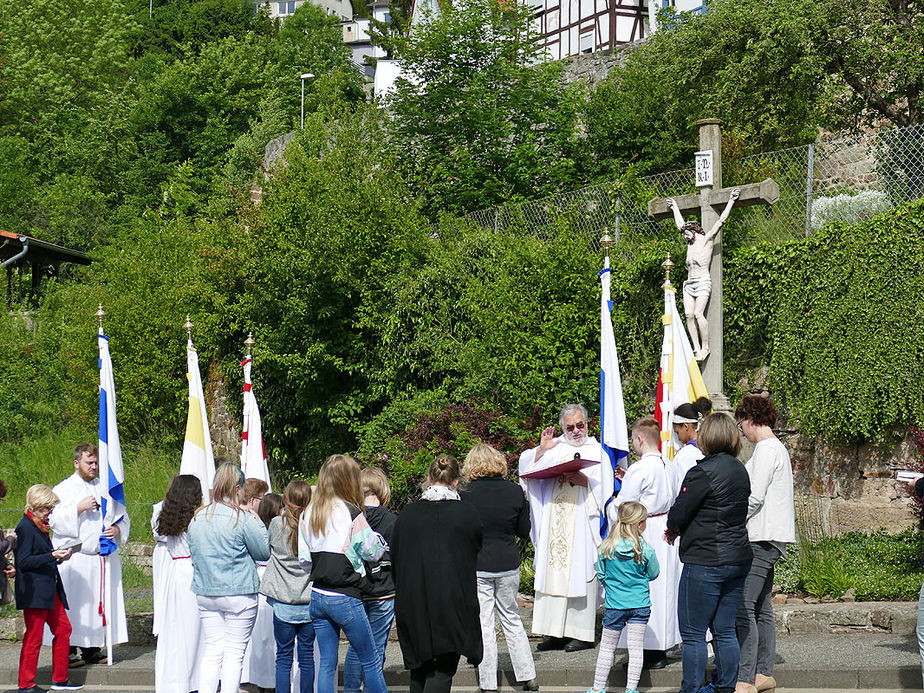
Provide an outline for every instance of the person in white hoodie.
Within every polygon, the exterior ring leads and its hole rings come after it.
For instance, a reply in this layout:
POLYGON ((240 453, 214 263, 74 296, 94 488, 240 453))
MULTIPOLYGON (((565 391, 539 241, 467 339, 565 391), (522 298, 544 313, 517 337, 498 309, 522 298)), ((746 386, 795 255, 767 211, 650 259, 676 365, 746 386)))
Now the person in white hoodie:
POLYGON ((769 397, 746 395, 734 413, 739 430, 755 446, 754 453, 745 465, 750 479, 751 488, 748 504, 748 533, 754 557, 743 588, 742 598, 736 620, 736 630, 740 648, 737 693, 772 691, 777 685, 772 675, 775 659, 775 625, 771 601, 775 564, 785 553, 787 544, 796 542, 793 476, 789 453, 773 432, 777 417, 777 410, 769 397))

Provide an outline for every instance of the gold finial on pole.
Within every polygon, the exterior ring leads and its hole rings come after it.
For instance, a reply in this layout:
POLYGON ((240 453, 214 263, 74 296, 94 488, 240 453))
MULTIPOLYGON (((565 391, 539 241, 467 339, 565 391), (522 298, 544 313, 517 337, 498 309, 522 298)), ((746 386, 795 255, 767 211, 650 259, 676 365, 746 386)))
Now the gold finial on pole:
POLYGON ((665 261, 660 264, 665 273, 665 279, 662 285, 662 289, 672 288, 673 286, 670 280, 670 274, 671 270, 675 267, 675 264, 671 261, 669 253, 665 261))
POLYGON ((190 316, 187 314, 185 323, 184 323, 183 327, 186 332, 189 339, 191 340, 191 333, 193 329, 193 324, 191 323, 190 316))
POLYGON ((103 319, 106 315, 105 310, 104 312, 101 302, 98 306, 98 311, 94 314, 98 321, 99 332, 103 334, 103 319))
POLYGON ((244 343, 246 350, 245 355, 249 358, 252 354, 252 348, 255 344, 255 339, 254 341, 252 330, 248 336, 244 343))
POLYGON ((604 229, 604 235, 600 239, 600 243, 604 248, 607 256, 611 247, 615 245, 616 241, 609 233, 609 228, 605 226, 604 229))

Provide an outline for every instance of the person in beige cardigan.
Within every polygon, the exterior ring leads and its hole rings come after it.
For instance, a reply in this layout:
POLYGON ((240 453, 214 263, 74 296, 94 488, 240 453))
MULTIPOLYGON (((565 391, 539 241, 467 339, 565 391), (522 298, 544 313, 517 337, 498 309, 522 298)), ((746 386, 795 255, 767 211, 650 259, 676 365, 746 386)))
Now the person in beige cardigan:
POLYGON ((748 534, 754 556, 743 590, 736 622, 736 629, 740 647, 737 693, 773 691, 777 685, 772 675, 775 659, 775 625, 771 601, 775 562, 785 555, 786 545, 796 542, 793 477, 789 453, 773 432, 777 417, 777 410, 769 397, 746 395, 734 413, 740 432, 755 446, 754 453, 745 465, 752 484, 748 504, 748 534))

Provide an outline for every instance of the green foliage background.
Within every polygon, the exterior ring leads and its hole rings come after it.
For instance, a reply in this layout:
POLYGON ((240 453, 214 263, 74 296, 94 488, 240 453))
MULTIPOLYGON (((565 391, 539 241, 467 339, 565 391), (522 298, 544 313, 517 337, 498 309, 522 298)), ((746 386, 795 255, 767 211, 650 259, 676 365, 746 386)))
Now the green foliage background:
MULTIPOLYGON (((708 112, 725 120, 728 178, 758 175, 736 168, 741 155, 814 140, 818 129, 884 118, 903 123, 918 121, 920 9, 897 16, 880 0, 861 7, 862 34, 833 0, 716 0, 702 17, 661 15, 668 27, 635 52, 600 85, 586 90, 564 80, 561 66, 539 61, 527 14, 488 0, 469 3, 423 28, 387 41, 427 85, 403 82, 387 110, 368 103, 336 22, 308 2, 281 26, 236 0, 162 1, 148 18, 147 3, 57 4, 0 0, 0 227, 90 251, 95 263, 49 284, 43 296, 0 316, 0 354, 11 367, 0 381, 0 435, 12 446, 67 449, 61 438, 92 435, 96 408, 95 308, 103 302, 115 360, 120 422, 127 446, 179 456, 186 401, 183 319, 190 314, 203 373, 211 384, 223 380, 234 407, 239 407, 241 343, 251 329, 257 338, 254 373, 272 464, 280 480, 314 472, 327 454, 348 450, 385 465, 408 495, 430 457, 442 449, 462 454, 475 440, 489 440, 511 456, 531 442, 564 400, 597 401, 599 270, 602 260, 579 230, 577 212, 552 216, 540 232, 523 223, 495 231, 464 222, 461 211, 532 198, 600 179, 619 189, 624 205, 642 205, 651 195, 637 175, 688 165, 695 119, 708 112), (296 129, 300 107, 298 74, 309 71, 318 76, 306 84, 306 120, 272 177, 258 171, 268 140, 296 129), (259 207, 248 200, 255 180, 264 190, 259 207)), ((770 390, 804 431, 852 441, 878 439, 923 419, 924 385, 913 377, 921 355, 922 205, 914 204, 856 227, 831 226, 809 239, 780 245, 726 228, 726 380, 733 393, 740 379, 768 366, 770 390)), ((662 304, 660 263, 668 251, 683 257, 676 233, 644 238, 624 227, 622 248, 613 255, 613 313, 629 418, 651 412, 657 374, 662 304)))

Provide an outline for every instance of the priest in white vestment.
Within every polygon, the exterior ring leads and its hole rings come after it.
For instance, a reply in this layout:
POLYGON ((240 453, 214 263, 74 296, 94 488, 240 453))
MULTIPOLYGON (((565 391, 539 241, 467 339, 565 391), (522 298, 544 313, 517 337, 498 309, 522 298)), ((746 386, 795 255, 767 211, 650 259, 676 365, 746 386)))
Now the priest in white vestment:
POLYGON ((666 651, 681 642, 679 630, 677 607, 679 582, 682 568, 677 547, 667 543, 663 537, 666 528, 667 514, 675 499, 675 485, 672 469, 668 468, 659 450, 660 426, 654 418, 646 417, 637 421, 632 428, 631 441, 635 452, 641 456, 626 472, 622 481, 622 488, 608 511, 610 521, 615 522, 619 504, 628 501, 638 502, 645 506, 649 514, 643 537, 654 550, 660 566, 659 577, 649 583, 651 602, 651 613, 644 641, 645 657, 643 667, 651 669, 663 668, 666 664, 666 651))
POLYGON ((530 504, 531 518, 531 538, 535 548, 535 597, 532 629, 534 633, 546 636, 536 649, 542 650, 563 649, 570 652, 594 647, 598 589, 596 574, 596 558, 600 542, 600 510, 606 499, 601 499, 601 444, 587 434, 587 411, 580 405, 565 405, 558 419, 564 434, 556 438, 553 425, 543 430, 539 447, 521 453, 519 461, 519 473, 530 504), (576 457, 599 462, 576 473, 543 479, 526 479, 524 475, 554 466, 576 457))
POLYGON ((107 605, 111 626, 113 644, 128 642, 128 637, 123 595, 121 564, 117 550, 106 559, 100 556, 100 536, 105 535, 121 547, 128 540, 130 525, 127 514, 110 527, 103 528, 100 505, 101 489, 98 474, 98 450, 93 444, 81 444, 75 449, 74 474, 56 485, 53 490, 60 500, 49 517, 54 547, 58 548, 80 542, 82 547, 73 554, 70 560, 60 565, 59 570, 69 603, 68 616, 72 626, 71 642, 73 666, 81 663, 92 664, 105 662, 105 653, 100 651, 105 645, 105 625, 101 607, 109 595, 105 595, 105 565, 111 572, 111 599, 107 605), (75 658, 77 646, 81 648, 83 657, 75 658))

